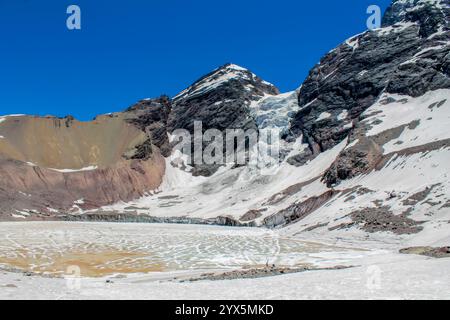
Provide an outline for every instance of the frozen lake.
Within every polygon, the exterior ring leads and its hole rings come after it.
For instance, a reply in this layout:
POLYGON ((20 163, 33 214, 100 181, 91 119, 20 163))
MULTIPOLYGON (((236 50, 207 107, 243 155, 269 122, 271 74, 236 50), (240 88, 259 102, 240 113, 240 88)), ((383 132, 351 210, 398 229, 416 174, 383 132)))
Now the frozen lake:
POLYGON ((280 237, 277 231, 253 228, 240 228, 192 225, 99 223, 45 222, 26 222, 22 223, 0 223, 0 267, 45 274, 60 275, 80 271, 83 277, 98 277, 116 274, 144 273, 199 270, 237 269, 263 266, 267 263, 283 266, 298 266, 313 263, 318 260, 327 260, 327 254, 342 256, 357 254, 354 250, 280 237))

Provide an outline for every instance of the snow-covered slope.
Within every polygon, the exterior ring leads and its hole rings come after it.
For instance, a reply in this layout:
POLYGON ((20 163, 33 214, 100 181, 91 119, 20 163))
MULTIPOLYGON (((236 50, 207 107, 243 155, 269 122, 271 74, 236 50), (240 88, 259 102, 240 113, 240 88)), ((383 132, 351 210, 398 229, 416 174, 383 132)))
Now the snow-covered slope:
MULTIPOLYGON (((272 175, 261 175, 259 171, 248 167, 223 167, 211 177, 194 177, 189 173, 172 166, 170 158, 166 159, 167 170, 162 186, 152 194, 135 201, 102 208, 106 211, 135 212, 160 217, 214 218, 220 216, 229 217, 242 223, 251 221, 257 225, 280 226, 287 225, 284 232, 306 239, 311 236, 329 239, 350 237, 362 240, 372 239, 393 245, 406 241, 419 244, 423 238, 426 243, 443 243, 450 230, 450 173, 448 163, 450 156, 449 134, 447 129, 450 122, 450 89, 441 89, 416 98, 387 94, 380 96, 376 103, 364 112, 359 126, 364 128, 364 136, 375 139, 381 144, 382 152, 373 168, 344 181, 333 187, 328 188, 322 178, 329 168, 342 157, 342 152, 361 147, 362 136, 354 139, 350 137, 331 149, 320 154, 303 166, 293 166, 284 161, 272 175), (306 210, 303 216, 297 213, 306 210)), ((301 148, 301 142, 285 143, 288 148, 301 148)), ((277 99, 290 105, 290 99, 273 97, 273 101, 277 99)), ((284 105, 277 109, 285 110, 289 107, 284 105)), ((267 103, 267 97, 261 104, 267 103)))
POLYGON ((299 109, 298 102, 298 92, 296 91, 295 91, 277 95, 268 95, 257 101, 253 102, 250 107, 251 109, 252 115, 255 119, 257 125, 259 129, 276 128, 280 129, 282 134, 287 133, 291 121, 295 113, 299 109))
MULTIPOLYGON (((450 124, 449 33, 448 27, 449 7, 445 1, 395 0, 384 15, 382 28, 356 35, 325 55, 311 71, 299 90, 281 95, 260 87, 255 91, 248 81, 256 78, 245 69, 231 65, 222 67, 201 79, 175 98, 175 115, 206 119, 209 126, 236 125, 240 128, 280 128, 283 135, 281 163, 277 170, 264 174, 252 167, 224 166, 208 177, 196 177, 173 166, 170 158, 166 159, 167 173, 159 190, 132 203, 118 204, 103 210, 130 211, 161 217, 213 218, 227 217, 238 223, 248 223, 274 228, 286 227, 283 232, 300 237, 349 238, 365 240, 372 239, 382 245, 410 242, 423 244, 445 242, 450 223, 450 201, 449 182, 450 138, 448 128, 450 124), (235 95, 238 87, 251 95, 235 95), (241 115, 236 122, 235 114, 241 115)), ((187 127, 186 121, 177 121, 187 127)))
MULTIPOLYGON (((395 95, 384 95, 362 115, 364 119, 360 125, 365 127, 365 136, 379 141, 382 147, 381 154, 372 169, 341 182, 334 190, 339 191, 338 195, 320 208, 294 225, 288 227, 286 231, 306 238, 318 234, 323 238, 345 237, 365 240, 370 236, 382 242, 406 240, 412 245, 428 244, 435 245, 448 245, 450 230, 450 136, 448 130, 450 123, 450 89, 429 92, 423 96, 415 98, 395 95)), ((356 140, 349 139, 345 149, 366 148, 360 135, 356 140)))

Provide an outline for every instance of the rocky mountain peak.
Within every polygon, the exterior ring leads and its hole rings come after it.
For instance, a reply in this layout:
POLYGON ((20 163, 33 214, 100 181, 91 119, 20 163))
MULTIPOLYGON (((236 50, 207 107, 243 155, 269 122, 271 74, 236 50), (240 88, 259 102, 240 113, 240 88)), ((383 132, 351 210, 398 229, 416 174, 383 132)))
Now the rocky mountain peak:
POLYGON ((203 95, 223 86, 229 86, 235 84, 241 84, 247 90, 251 92, 254 86, 259 90, 262 95, 266 94, 278 94, 279 92, 277 88, 268 82, 261 79, 247 69, 232 63, 227 63, 202 77, 186 89, 176 96, 174 98, 175 101, 185 99, 191 99, 203 95))
POLYGON ((363 112, 376 102, 382 92, 417 97, 429 91, 450 87, 449 50, 449 31, 448 27, 449 7, 448 0, 396 0, 388 9, 383 20, 383 28, 368 31, 349 39, 327 54, 312 70, 299 91, 299 102, 300 110, 293 119, 291 129, 295 136, 303 136, 303 142, 310 146, 305 152, 291 159, 291 163, 301 165, 313 158, 318 154, 333 147, 347 137, 363 112))
POLYGON ((279 94, 279 90, 274 86, 268 82, 263 80, 247 69, 234 64, 228 63, 218 68, 202 77, 186 89, 173 98, 173 106, 171 114, 169 118, 169 127, 170 131, 183 128, 184 129, 193 130, 193 125, 194 121, 203 121, 204 129, 213 128, 221 130, 228 128, 254 128, 256 125, 250 115, 250 106, 253 101, 257 101, 266 96, 279 94))
POLYGON ((384 27, 400 24, 415 23, 421 26, 420 35, 423 37, 427 37, 439 31, 448 30, 448 19, 450 15, 449 0, 396 0, 390 5, 385 14, 381 25, 384 27))
MULTIPOLYGON (((257 129, 257 124, 252 113, 251 107, 253 103, 266 97, 279 94, 279 90, 268 82, 263 80, 247 69, 234 64, 228 63, 218 68, 204 76, 173 98, 173 105, 168 121, 168 133, 178 129, 185 129, 193 133, 195 122, 202 122, 202 130, 215 129, 222 131, 228 129, 257 129)), ((206 167, 202 168, 195 168, 193 175, 211 175, 217 168, 206 167)))

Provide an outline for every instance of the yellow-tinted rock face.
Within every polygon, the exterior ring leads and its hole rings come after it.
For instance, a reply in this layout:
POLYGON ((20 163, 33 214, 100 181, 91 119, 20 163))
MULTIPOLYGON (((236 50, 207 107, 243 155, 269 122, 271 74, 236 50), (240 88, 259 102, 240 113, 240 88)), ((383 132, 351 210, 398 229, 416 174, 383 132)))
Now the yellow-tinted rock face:
POLYGON ((12 117, 6 117, 0 125, 0 136, 4 136, 0 141, 0 157, 6 159, 13 159, 25 162, 29 162, 41 167, 60 169, 80 169, 95 166, 101 168, 107 167, 114 164, 121 159, 123 154, 131 150, 146 139, 146 134, 134 126, 126 122, 121 114, 109 116, 102 116, 91 122, 80 122, 76 120, 52 118, 42 118, 26 116, 12 117))
POLYGON ((39 117, 19 116, 0 118, 0 220, 14 219, 14 215, 21 212, 25 219, 43 218, 43 214, 51 217, 84 209, 93 209, 120 201, 127 201, 137 198, 159 186, 165 171, 165 161, 155 146, 151 155, 145 160, 128 160, 138 146, 145 142, 148 138, 143 131, 126 121, 124 113, 99 117, 91 122, 81 122, 69 118, 61 119, 50 117, 43 118, 39 117), (35 215, 33 210, 40 213, 35 215))

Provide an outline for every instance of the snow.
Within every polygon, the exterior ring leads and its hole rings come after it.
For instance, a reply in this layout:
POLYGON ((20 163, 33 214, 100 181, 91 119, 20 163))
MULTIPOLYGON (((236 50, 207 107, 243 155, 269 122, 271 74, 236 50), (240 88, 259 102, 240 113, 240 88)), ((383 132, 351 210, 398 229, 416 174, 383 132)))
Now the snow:
POLYGON ((25 216, 21 215, 13 214, 11 214, 12 217, 18 219, 25 219, 25 216))
POLYGON ((59 172, 64 173, 80 172, 85 171, 91 171, 96 170, 99 168, 96 166, 90 166, 79 169, 60 169, 48 168, 48 169, 59 172))
POLYGON ((244 71, 244 72, 248 71, 248 70, 235 64, 231 64, 226 68, 230 70, 240 71, 244 71))
POLYGON ((22 216, 30 216, 30 213, 29 213, 25 211, 16 210, 16 214, 17 213, 22 216))
POLYGON ((356 145, 359 141, 359 139, 357 139, 355 140, 346 146, 345 149, 349 149, 356 145))
POLYGON ((6 118, 11 117, 18 117, 27 116, 24 114, 8 114, 10 115, 6 115, 0 116, 0 122, 4 122, 2 121, 6 120, 6 118))
POLYGON ((296 111, 299 111, 298 100, 298 95, 296 91, 294 91, 274 96, 270 95, 266 95, 260 100, 251 103, 250 108, 251 113, 260 129, 277 128, 283 133, 288 130, 290 122, 296 111))
POLYGON ((59 213, 59 211, 53 208, 49 207, 47 207, 47 211, 53 213, 59 213))
POLYGON ((391 33, 392 32, 401 32, 411 27, 418 26, 416 22, 401 22, 387 27, 374 29, 374 32, 376 32, 378 36, 385 36, 391 33))
POLYGON ((348 122, 350 123, 344 124, 343 128, 345 129, 349 129, 353 127, 353 123, 352 122, 348 122))
POLYGON ((439 50, 446 47, 450 45, 450 41, 449 43, 443 44, 438 46, 428 47, 424 49, 423 49, 414 55, 414 57, 416 57, 420 56, 425 53, 429 51, 438 50, 439 50))
POLYGON ((398 13, 400 17, 406 20, 408 14, 412 14, 410 13, 420 9, 424 6, 427 5, 431 5, 441 10, 441 12, 445 15, 444 11, 443 13, 444 6, 448 6, 448 5, 445 0, 418 0, 420 1, 414 0, 397 0, 396 2, 395 0, 395 5, 400 5, 402 6, 402 10, 398 13))
MULTIPOLYGON (((407 156, 399 156, 395 157, 379 170, 374 170, 368 174, 359 176, 343 182, 334 189, 339 190, 355 190, 354 192, 340 195, 297 223, 284 228, 282 232, 287 235, 293 235, 302 240, 318 238, 323 242, 329 242, 336 245, 348 243, 363 245, 372 242, 371 246, 384 249, 391 248, 399 248, 402 242, 404 247, 415 245, 450 245, 448 237, 450 233, 450 208, 446 208, 442 205, 449 201, 450 177, 448 170, 448 160, 450 156, 450 148, 421 153, 417 153, 407 156), (423 222, 424 230, 417 234, 411 235, 398 235, 388 232, 367 233, 354 226, 348 229, 330 231, 329 228, 352 221, 347 218, 350 213, 363 208, 372 208, 376 206, 374 201, 380 201, 382 206, 386 206, 395 214, 403 213, 410 209, 408 216, 412 219, 423 222), (413 206, 406 205, 404 201, 413 195, 434 185, 435 187, 425 199, 413 206), (306 228, 325 223, 327 226, 307 232, 303 232, 306 228), (357 189, 361 186, 371 191, 358 194, 357 189), (389 200, 388 195, 393 189, 398 196, 389 200), (437 205, 430 204, 429 201, 440 203, 437 205)), ((302 196, 303 190, 298 196, 302 196)))
POLYGON ((417 256, 404 256, 388 254, 367 261, 355 268, 340 270, 329 270, 309 272, 264 278, 221 281, 177 282, 158 280, 151 280, 146 278, 112 279, 112 283, 105 283, 105 279, 80 279, 78 287, 73 279, 57 279, 34 277, 12 274, 0 274, 1 283, 15 284, 18 288, 1 288, 0 299, 145 299, 166 299, 185 300, 220 299, 229 300, 316 299, 450 299, 448 281, 450 274, 450 259, 434 260, 417 256))
MULTIPOLYGON (((338 194, 301 220, 277 230, 178 225, 110 224, 103 223, 87 224, 43 224, 0 223, 0 262, 2 254, 14 254, 14 248, 26 248, 44 254, 69 252, 74 249, 85 249, 88 243, 97 249, 110 248, 148 253, 155 252, 165 267, 159 272, 128 272, 125 278, 114 278, 115 274, 96 278, 82 278, 80 289, 69 288, 65 279, 24 276, 8 272, 0 273, 0 282, 15 284, 17 288, 1 288, 0 298, 121 299, 280 299, 450 299, 450 259, 437 259, 420 256, 398 254, 399 249, 412 246, 450 246, 450 208, 446 205, 450 200, 449 146, 412 153, 398 153, 403 150, 450 139, 449 89, 442 89, 429 92, 419 98, 385 93, 362 116, 362 124, 368 124, 367 136, 371 137, 404 125, 398 136, 382 145, 384 154, 394 154, 382 167, 344 181, 333 188, 338 194), (227 270, 264 264, 269 259, 279 265, 292 266, 310 264, 316 267, 353 266, 342 270, 324 270, 264 278, 222 281, 172 282, 174 276, 185 277, 210 271, 227 270), (422 231, 415 234, 397 234, 390 232, 369 233, 356 225, 347 228, 329 229, 352 221, 349 215, 357 210, 382 206, 396 215, 407 214, 408 218, 421 222, 422 231), (423 199, 412 205, 405 203, 412 195, 428 190, 423 199), (61 230, 62 241, 51 241, 58 235, 61 230), (105 283, 105 279, 112 279, 113 283, 105 283), (390 97, 394 102, 384 103, 390 97)), ((227 216, 237 219, 250 210, 266 209, 255 222, 260 224, 264 218, 290 206, 330 190, 320 179, 342 150, 357 146, 359 138, 350 143, 345 139, 341 143, 300 167, 295 167, 283 162, 271 175, 263 175, 257 168, 224 166, 211 177, 193 177, 189 172, 171 165, 181 154, 166 159, 166 172, 161 186, 136 201, 115 204, 101 209, 125 212, 130 205, 138 213, 161 217, 184 217, 209 218, 227 216), (288 187, 305 184, 291 193, 284 192, 288 187), (269 197, 278 200, 269 204, 269 197)), ((249 105, 260 127, 284 128, 298 107, 296 91, 276 96, 267 96, 249 105)), ((299 136, 295 142, 282 144, 290 157, 307 148, 299 136)), ((348 118, 348 110, 343 110, 335 117, 343 122, 348 118)), ((25 219, 27 212, 17 211, 11 214, 15 219, 25 219)), ((83 198, 74 202, 74 211, 84 214, 77 204, 83 204, 83 198)), ((324 112, 318 118, 327 119, 333 115, 324 112)))
POLYGON ((358 77, 362 77, 366 74, 367 74, 368 71, 366 70, 361 71, 358 75, 358 77))
POLYGON ((439 27, 438 31, 431 35, 426 39, 430 40, 433 39, 435 37, 443 35, 447 33, 448 31, 445 30, 443 26, 442 26, 440 27, 439 27))
MULTIPOLYGON (((449 147, 393 157, 381 168, 345 181, 335 187, 335 191, 346 191, 347 195, 340 194, 297 223, 285 228, 283 232, 291 236, 297 234, 297 238, 305 240, 315 236, 326 242, 328 238, 333 244, 337 237, 353 243, 360 240, 375 242, 374 246, 383 247, 396 245, 402 241, 412 241, 413 237, 384 232, 369 234, 355 226, 349 229, 331 231, 327 229, 350 221, 348 215, 356 210, 375 207, 375 201, 388 208, 396 215, 410 210, 409 217, 418 221, 424 221, 422 235, 430 242, 437 241, 449 232, 450 208, 442 206, 449 201, 450 177, 448 170, 449 147), (409 197, 433 185, 437 185, 423 201, 412 207, 402 203, 409 197), (307 228, 325 223, 326 227, 320 227, 308 232, 302 232, 307 228), (396 199, 388 199, 388 194, 394 190, 397 195, 396 199), (360 187, 368 188, 369 192, 357 193, 360 187)), ((102 209, 109 210, 125 211, 128 206, 136 207, 138 213, 164 217, 182 217, 213 218, 219 216, 227 216, 238 219, 250 210, 265 209, 255 221, 259 225, 264 218, 311 197, 320 195, 329 190, 320 179, 342 150, 355 146, 359 140, 348 143, 346 138, 339 145, 321 154, 301 167, 295 167, 283 162, 277 170, 269 175, 261 175, 260 171, 249 166, 233 169, 229 166, 223 167, 211 177, 193 177, 189 172, 173 167, 170 159, 166 159, 167 171, 160 189, 135 201, 116 204, 102 209), (283 190, 304 183, 301 189, 286 195, 283 190), (272 203, 267 202, 269 198, 277 199, 272 203)), ((444 89, 430 92, 418 98, 385 94, 363 114, 363 123, 369 125, 368 136, 373 136, 400 126, 405 126, 399 137, 387 142, 383 147, 385 154, 392 153, 450 138, 448 127, 450 90, 444 89), (395 102, 384 104, 385 98, 393 98, 395 102)), ((299 136, 295 142, 281 146, 290 157, 302 152, 307 147, 299 136)), ((258 104, 265 106, 272 97, 267 97, 258 104)), ((344 110, 337 115, 342 120, 346 114, 344 110)), ((344 126, 353 126, 351 122, 344 126)))
POLYGON ((343 110, 337 117, 337 120, 341 121, 347 119, 348 115, 348 111, 347 110, 343 110))
POLYGON ((327 112, 322 112, 316 120, 316 122, 317 122, 327 119, 331 117, 331 114, 327 112))
MULTIPOLYGON (((56 263, 54 258, 74 251, 80 255, 94 252, 99 255, 112 252, 138 252, 143 255, 129 262, 131 266, 139 262, 139 266, 125 274, 141 273, 145 266, 160 265, 159 272, 167 272, 195 270, 222 270, 239 269, 244 267, 265 265, 268 261, 280 266, 294 266, 306 263, 321 266, 329 265, 328 258, 335 257, 337 262, 360 255, 360 248, 343 248, 325 244, 299 241, 288 238, 281 238, 278 231, 259 228, 240 228, 193 225, 165 224, 130 224, 47 222, 31 222, 22 224, 14 223, 0 223, 2 244, 0 244, 0 265, 11 266, 11 262, 2 262, 4 257, 21 259, 22 254, 41 257, 28 266, 28 271, 57 275, 66 270, 52 268, 46 269, 49 265, 56 263), (158 255, 153 255, 156 250, 158 255)), ((100 271, 105 265, 114 266, 116 259, 97 262, 96 266, 100 271)), ((117 272, 113 270, 103 275, 111 275, 117 272)), ((120 264, 116 267, 120 271, 120 264)))
POLYGON ((22 114, 10 114, 12 115, 8 115, 0 116, 0 124, 7 120, 8 117, 15 117, 26 116, 22 114))
POLYGON ((435 6, 442 9, 442 3, 445 1, 441 0, 418 0, 420 1, 414 0, 397 0, 396 3, 408 4, 411 5, 415 4, 414 6, 406 9, 408 12, 416 10, 419 8, 427 4, 435 6))
POLYGON ((84 199, 79 199, 75 201, 74 200, 74 204, 84 204, 84 202, 85 204, 84 199))
MULTIPOLYGON (((251 209, 260 209, 270 197, 295 184, 310 180, 319 176, 329 167, 339 153, 347 143, 344 141, 335 147, 323 153, 302 167, 297 168, 284 162, 277 170, 269 175, 261 175, 260 170, 250 167, 243 167, 232 170, 230 166, 223 167, 211 177, 194 177, 189 173, 173 167, 170 163, 170 159, 166 159, 167 171, 162 184, 155 195, 149 195, 128 203, 119 203, 101 208, 106 211, 110 210, 123 211, 130 206, 141 208, 140 213, 149 213, 153 216, 166 217, 178 217, 185 216, 203 218, 211 218, 219 216, 229 216, 238 218, 251 209)), ((308 195, 312 196, 326 192, 326 186, 317 181, 304 188, 304 196, 308 195)), ((283 201, 278 204, 267 208, 260 219, 282 209, 287 202, 283 201)), ((299 139, 296 143, 297 147, 303 148, 299 139)))
MULTIPOLYGON (((353 51, 359 47, 359 40, 361 36, 367 33, 368 32, 364 32, 355 35, 349 38, 344 43, 353 48, 353 51)), ((336 50, 337 49, 334 49, 330 51, 330 53, 336 50)))
MULTIPOLYGON (((213 73, 197 82, 195 84, 181 92, 172 99, 176 100, 182 98, 191 98, 199 94, 203 94, 211 91, 232 80, 237 80, 241 79, 250 80, 254 80, 257 76, 248 70, 234 64, 231 64, 223 68, 216 69, 213 73)), ((264 83, 269 84, 268 81, 264 83)))
POLYGON ((358 35, 356 36, 355 36, 351 38, 346 40, 345 43, 349 46, 353 48, 353 50, 356 50, 359 46, 359 35, 358 35))
MULTIPOLYGON (((136 248, 147 250, 161 245, 161 256, 168 257, 182 269, 147 273, 110 274, 96 278, 69 276, 58 278, 36 276, 28 277, 21 273, 0 272, 0 282, 4 285, 0 291, 0 299, 62 299, 66 300, 89 299, 173 299, 177 300, 218 299, 250 299, 254 300, 291 299, 450 299, 450 258, 436 259, 415 255, 400 255, 397 249, 382 250, 372 247, 372 242, 357 243, 331 246, 314 241, 319 239, 311 237, 310 242, 293 242, 275 231, 241 228, 176 225, 158 225, 91 223, 27 223, 0 223, 0 237, 7 239, 0 247, 0 252, 14 252, 11 248, 17 247, 23 249, 26 239, 32 243, 32 252, 49 254, 56 248, 63 255, 74 246, 80 250, 91 242, 96 247, 104 243, 107 247, 136 248), (336 270, 321 270, 252 279, 223 280, 215 281, 205 280, 196 282, 180 281, 207 272, 224 271, 222 264, 233 267, 246 262, 256 263, 267 258, 263 255, 251 256, 265 247, 270 254, 274 247, 274 242, 282 245, 281 255, 289 263, 295 263, 296 259, 313 262, 314 267, 330 267, 341 265, 351 268, 336 270), (198 266, 192 269, 187 267, 193 264, 198 266), (27 232, 19 231, 25 226, 27 232), (93 243, 91 237, 97 239, 93 243), (183 257, 189 255, 189 260, 183 257), (213 268, 208 270, 208 264, 213 268)), ((118 261, 108 264, 114 266, 118 261)))
POLYGON ((420 122, 414 129, 406 127, 399 137, 389 142, 383 146, 385 154, 416 146, 450 138, 450 132, 448 129, 450 122, 450 115, 449 111, 450 103, 450 90, 446 89, 439 89, 441 90, 431 91, 420 97, 414 98, 408 96, 392 95, 386 95, 380 98, 380 101, 388 97, 394 98, 396 102, 384 105, 379 102, 375 104, 363 113, 369 115, 375 112, 381 112, 366 119, 363 122, 372 123, 376 120, 381 120, 381 122, 375 125, 372 124, 372 129, 368 132, 368 136, 373 136, 389 129, 408 124, 415 121, 420 122), (436 106, 432 107, 435 102, 436 106))

